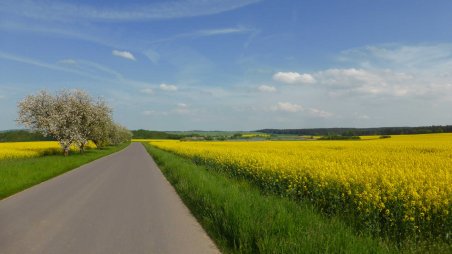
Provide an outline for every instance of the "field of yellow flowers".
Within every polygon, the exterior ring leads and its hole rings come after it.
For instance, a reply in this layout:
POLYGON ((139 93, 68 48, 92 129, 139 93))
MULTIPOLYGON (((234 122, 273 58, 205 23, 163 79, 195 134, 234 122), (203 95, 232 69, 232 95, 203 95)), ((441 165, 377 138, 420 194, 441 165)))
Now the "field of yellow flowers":
MULTIPOLYGON (((62 150, 58 142, 54 141, 36 141, 32 142, 14 142, 0 143, 0 160, 7 159, 15 159, 35 157, 39 157, 45 155, 53 154, 62 153, 62 150)), ((88 142, 87 149, 96 147, 92 142, 88 142)), ((71 146, 71 151, 79 151, 75 146, 71 146)))
POLYGON ((429 134, 427 135, 403 135, 385 139, 375 139, 356 141, 270 141, 248 142, 184 142, 164 140, 149 141, 152 145, 191 159, 198 163, 206 164, 235 176, 244 177, 258 185, 265 190, 304 200, 309 200, 324 212, 341 214, 359 227, 367 229, 374 233, 402 241, 407 237, 418 239, 440 238, 450 242, 452 237, 452 134, 429 134))

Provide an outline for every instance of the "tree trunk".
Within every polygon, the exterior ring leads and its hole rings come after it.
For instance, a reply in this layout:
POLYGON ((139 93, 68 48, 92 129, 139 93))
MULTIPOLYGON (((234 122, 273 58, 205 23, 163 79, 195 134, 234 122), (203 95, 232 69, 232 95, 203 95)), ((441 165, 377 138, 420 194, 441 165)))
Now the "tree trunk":
POLYGON ((66 158, 69 154, 70 146, 66 146, 64 149, 64 155, 66 158))

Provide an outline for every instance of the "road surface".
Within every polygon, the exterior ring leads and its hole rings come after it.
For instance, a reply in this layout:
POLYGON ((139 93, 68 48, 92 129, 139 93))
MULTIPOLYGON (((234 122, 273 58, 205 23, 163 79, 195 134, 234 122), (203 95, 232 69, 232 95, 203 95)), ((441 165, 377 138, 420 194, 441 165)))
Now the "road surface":
POLYGON ((0 201, 0 253, 44 253, 48 254, 59 253, 128 253, 219 253, 217 248, 182 202, 171 185, 167 181, 141 143, 134 143, 125 149, 119 152, 95 161, 0 201))

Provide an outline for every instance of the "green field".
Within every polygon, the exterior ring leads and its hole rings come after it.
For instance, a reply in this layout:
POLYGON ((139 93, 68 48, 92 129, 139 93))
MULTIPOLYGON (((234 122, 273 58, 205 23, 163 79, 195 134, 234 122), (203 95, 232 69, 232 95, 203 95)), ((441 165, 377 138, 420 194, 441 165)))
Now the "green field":
POLYGON ((125 143, 117 146, 112 146, 101 149, 95 149, 89 150, 82 154, 76 153, 66 157, 60 154, 58 155, 50 155, 32 158, 12 159, 0 160, 0 199, 2 199, 44 181, 102 157, 118 151, 126 147, 129 143, 125 143))

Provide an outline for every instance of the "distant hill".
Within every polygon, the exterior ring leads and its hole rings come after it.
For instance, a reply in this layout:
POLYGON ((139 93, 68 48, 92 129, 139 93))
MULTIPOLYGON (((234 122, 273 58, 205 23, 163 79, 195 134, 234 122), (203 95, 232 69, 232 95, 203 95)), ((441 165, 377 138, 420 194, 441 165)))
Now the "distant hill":
POLYGON ((452 132, 452 125, 446 125, 444 126, 432 126, 410 127, 389 127, 367 128, 323 128, 301 129, 266 129, 258 130, 256 131, 271 134, 301 135, 316 136, 329 136, 333 135, 352 136, 379 135, 389 135, 412 134, 418 134, 439 133, 452 132))
POLYGON ((164 132, 158 131, 152 131, 141 129, 137 130, 133 130, 132 129, 133 139, 179 139, 183 137, 184 137, 184 135, 172 134, 164 132))
POLYGON ((36 141, 47 141, 54 140, 53 138, 49 137, 44 137, 42 134, 28 130, 8 130, 6 131, 1 131, 0 134, 0 142, 15 142, 36 141))

